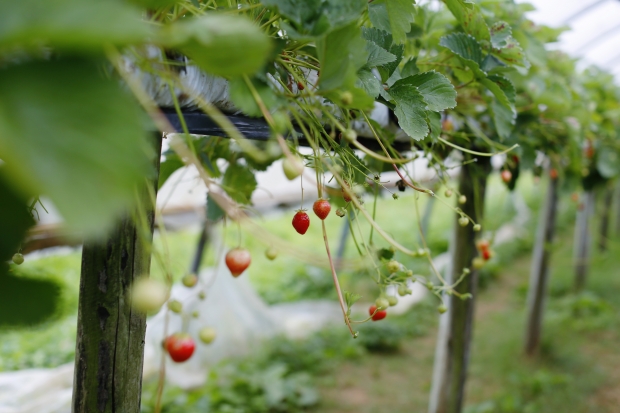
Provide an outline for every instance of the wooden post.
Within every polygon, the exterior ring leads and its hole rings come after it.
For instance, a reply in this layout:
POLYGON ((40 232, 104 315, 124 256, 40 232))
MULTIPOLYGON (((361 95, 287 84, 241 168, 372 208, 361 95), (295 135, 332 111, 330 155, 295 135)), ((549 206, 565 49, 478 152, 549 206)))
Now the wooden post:
POLYGON ((600 251, 603 252, 607 250, 607 243, 609 235, 610 218, 613 200, 614 191, 612 185, 607 185, 604 195, 601 217, 598 245, 600 251))
POLYGON ((583 202, 577 215, 575 234, 574 252, 575 268, 575 289, 578 291, 582 290, 585 284, 587 274, 590 248, 589 218, 594 202, 594 192, 591 190, 584 194, 583 202))
MULTIPOLYGON (((452 296, 443 296, 448 309, 440 318, 440 326, 436 352, 429 408, 429 413, 459 413, 462 409, 473 327, 475 297, 477 292, 478 272, 473 270, 455 289, 460 293, 470 293, 474 298, 465 300, 452 296)), ((459 207, 477 222, 482 222, 487 176, 490 171, 490 159, 486 158, 478 158, 478 162, 462 167, 459 186, 459 192, 467 197, 467 203, 459 207)), ((447 283, 454 282, 461 274, 464 268, 470 268, 472 260, 477 254, 475 243, 475 233, 471 224, 463 228, 456 222, 450 249, 452 261, 446 273, 447 283)))
POLYGON ((550 247, 555 233, 557 205, 558 201, 558 179, 550 179, 548 186, 544 209, 540 212, 537 234, 533 254, 527 303, 527 319, 525 339, 525 354, 532 355, 537 352, 539 347, 544 306, 549 274, 550 247))
POLYGON ((72 409, 72 413, 139 413, 140 409, 146 316, 133 310, 130 305, 129 290, 134 278, 150 274, 150 247, 153 231, 154 209, 152 197, 157 190, 162 134, 158 132, 152 141, 156 154, 153 164, 156 173, 146 179, 145 185, 137 191, 142 208, 141 215, 146 218, 148 228, 141 227, 128 217, 122 219, 108 239, 98 242, 88 242, 83 245, 78 315, 78 323, 72 409))

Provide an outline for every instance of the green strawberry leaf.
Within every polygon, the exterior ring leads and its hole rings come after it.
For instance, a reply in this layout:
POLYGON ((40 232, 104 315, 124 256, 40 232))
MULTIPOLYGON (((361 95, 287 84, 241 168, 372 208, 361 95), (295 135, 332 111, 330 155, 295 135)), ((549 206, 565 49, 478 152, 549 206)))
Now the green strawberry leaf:
POLYGON ((232 163, 227 168, 222 181, 222 187, 232 199, 242 204, 251 204, 251 196, 257 185, 254 173, 247 167, 236 163, 232 163))
POLYGON ((475 39, 482 40, 490 40, 490 34, 489 29, 479 8, 476 4, 469 0, 444 0, 445 3, 450 11, 454 16, 467 34, 472 35, 475 39))
POLYGON ((412 23, 414 22, 415 14, 415 10, 414 1, 410 0, 386 0, 386 9, 391 28, 391 32, 395 43, 400 44, 404 43, 407 37, 406 34, 410 32, 412 23))
POLYGON ((475 38, 470 35, 462 33, 454 33, 442 37, 439 44, 448 49, 461 58, 464 62, 473 72, 476 78, 482 78, 486 77, 486 73, 481 68, 483 60, 483 54, 482 47, 475 38))
POLYGON ((418 88, 412 85, 404 84, 395 88, 391 88, 388 92, 390 96, 395 102, 395 113, 399 121, 399 126, 412 138, 417 141, 424 139, 429 134, 429 129, 426 121, 427 115, 425 109, 427 105, 422 94, 418 90, 418 88))
POLYGON ((395 82, 392 88, 397 88, 403 85, 408 85, 415 86, 423 97, 427 105, 427 109, 434 111, 442 111, 456 106, 456 99, 457 93, 450 81, 443 75, 434 71, 429 71, 404 78, 395 82))

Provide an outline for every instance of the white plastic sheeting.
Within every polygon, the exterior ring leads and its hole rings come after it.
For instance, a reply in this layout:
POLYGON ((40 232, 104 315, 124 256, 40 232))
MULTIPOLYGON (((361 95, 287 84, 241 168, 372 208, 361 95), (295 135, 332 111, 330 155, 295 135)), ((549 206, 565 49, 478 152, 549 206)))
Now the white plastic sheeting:
POLYGON ((618 45, 620 41, 620 1, 616 0, 516 0, 520 3, 529 3, 536 7, 537 11, 529 13, 528 17, 537 23, 555 27, 569 26, 570 30, 562 34, 557 47, 573 56, 583 59, 581 66, 595 64, 615 74, 617 79, 620 79, 620 49, 618 45))

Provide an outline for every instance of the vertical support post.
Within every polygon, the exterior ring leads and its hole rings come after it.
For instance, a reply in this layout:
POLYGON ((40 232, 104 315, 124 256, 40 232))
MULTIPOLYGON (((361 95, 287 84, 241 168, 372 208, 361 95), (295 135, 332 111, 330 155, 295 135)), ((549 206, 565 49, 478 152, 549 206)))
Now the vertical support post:
MULTIPOLYGON (((473 328, 475 300, 478 282, 478 272, 474 270, 455 288, 460 294, 469 293, 473 295, 472 299, 463 300, 453 295, 443 297, 449 310, 441 316, 429 406, 429 413, 460 413, 462 409, 473 328)), ((462 210, 477 222, 481 222, 484 214, 484 204, 487 176, 490 171, 490 158, 478 158, 478 162, 462 167, 459 186, 459 192, 467 197, 467 204, 460 206, 462 210)), ((464 268, 470 268, 472 260, 477 254, 475 243, 476 234, 471 224, 461 228, 457 221, 458 215, 455 219, 455 227, 450 249, 452 257, 451 264, 446 274, 447 282, 454 282, 461 274, 464 268)))
POLYGON ((594 192, 591 190, 584 194, 583 204, 579 213, 578 211, 575 232, 574 256, 575 268, 575 289, 578 291, 582 290, 585 285, 587 275, 590 249, 590 242, 589 219, 594 203, 594 192))
POLYGON ((211 229, 212 222, 205 218, 201 231, 198 242, 196 246, 196 250, 190 266, 190 273, 198 275, 201 263, 203 259, 204 255, 205 248, 210 238, 209 234, 211 229))
POLYGON ((600 251, 603 252, 607 250, 607 245, 609 234, 610 218, 613 200, 614 191, 612 185, 607 185, 604 195, 601 218, 599 235, 598 246, 600 251))
POLYGON ((137 190, 141 210, 138 215, 143 218, 141 226, 128 216, 122 219, 108 238, 98 242, 86 242, 83 247, 78 313, 78 323, 72 409, 72 413, 139 413, 140 409, 146 316, 133 310, 130 305, 129 291, 134 279, 140 276, 149 274, 155 205, 152 197, 157 190, 162 134, 157 132, 152 139, 155 156, 152 176, 145 178, 145 184, 137 190))
POLYGON ((558 179, 550 179, 548 186, 544 208, 540 213, 537 234, 533 254, 527 303, 527 319, 525 337, 525 353, 530 356, 535 354, 539 348, 543 315, 546 294, 549 275, 550 247, 555 233, 558 197, 558 179))

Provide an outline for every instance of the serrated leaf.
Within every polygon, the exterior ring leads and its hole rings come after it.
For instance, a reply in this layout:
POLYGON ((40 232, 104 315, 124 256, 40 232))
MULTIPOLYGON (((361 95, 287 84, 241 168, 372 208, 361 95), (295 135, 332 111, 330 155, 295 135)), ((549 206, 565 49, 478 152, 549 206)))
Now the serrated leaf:
POLYGON ((51 1, 29 0, 0 1, 0 49, 28 49, 32 48, 40 50, 41 46, 48 46, 58 50, 101 50, 103 44, 125 45, 146 40, 152 33, 147 23, 142 19, 140 9, 115 1, 79 0, 57 0, 51 1))
POLYGON ((229 78, 246 74, 252 74, 259 70, 265 63, 272 49, 271 39, 252 21, 242 15, 211 14, 205 16, 190 18, 171 25, 162 31, 159 41, 165 46, 178 49, 190 57, 194 63, 207 72, 213 74, 229 78))
MULTIPOLYGON (((238 108, 245 114, 252 117, 262 117, 262 112, 246 82, 243 78, 234 78, 229 83, 229 90, 230 98, 237 108, 238 108)), ((267 83, 257 78, 253 78, 249 80, 269 111, 277 109, 280 103, 278 97, 267 83)))
POLYGON ((391 28, 391 32, 395 43, 400 44, 405 42, 407 38, 406 34, 410 32, 412 23, 414 22, 415 14, 414 0, 385 0, 386 8, 391 28))
MULTIPOLYGON (((0 168, 0 199, 3 199, 0 203, 0 237, 0 265, 5 261, 10 259, 12 255, 18 251, 20 244, 23 240, 28 229, 34 224, 34 220, 28 210, 27 199, 14 188, 11 186, 7 176, 3 173, 5 168, 0 168)), ((3 268, 0 267, 0 274, 3 268)))
POLYGON ((263 0, 262 4, 268 6, 277 6, 281 15, 288 18, 294 26, 296 32, 303 35, 319 36, 357 21, 362 12, 366 9, 367 5, 365 0, 342 1, 338 0, 263 0))
POLYGON ((608 147, 607 148, 603 147, 602 149, 598 151, 596 163, 596 167, 601 176, 608 179, 616 177, 620 174, 620 160, 616 149, 608 147))
POLYGON ((430 131, 430 138, 433 140, 437 140, 441 133, 442 129, 441 118, 441 114, 437 112, 427 111, 427 123, 429 127, 430 131))
POLYGON ((475 38, 470 35, 462 33, 454 33, 449 35, 443 36, 440 40, 440 45, 447 48, 461 58, 470 69, 474 72, 474 77, 479 78, 486 77, 486 73, 480 69, 483 59, 483 55, 482 48, 475 38))
POLYGON ((357 72, 366 62, 367 58, 367 54, 365 50, 365 42, 361 36, 360 29, 356 23, 349 25, 331 32, 322 38, 316 41, 317 53, 321 66, 319 81, 319 85, 322 90, 326 90, 337 89, 346 83, 347 79, 353 78, 357 72))
POLYGON ((389 32, 391 31, 391 27, 385 3, 379 2, 375 2, 368 4, 368 12, 369 18, 373 26, 378 29, 384 31, 389 32))
POLYGON ((510 81, 503 77, 494 75, 487 78, 479 79, 479 82, 492 92, 500 104, 501 104, 516 114, 514 103, 516 93, 514 87, 510 81))
POLYGON ((174 155, 170 156, 167 156, 165 160, 160 163, 160 170, 158 182, 158 188, 162 187, 168 179, 175 171, 184 166, 184 163, 180 160, 178 156, 174 155))
POLYGON ((415 86, 422 95, 427 105, 427 109, 434 111, 442 111, 449 108, 454 108, 456 105, 456 99, 457 93, 450 81, 443 75, 434 71, 429 71, 404 78, 394 83, 391 88, 397 88, 403 85, 408 85, 415 86))
POLYGON ((313 30, 315 22, 320 17, 321 5, 321 0, 262 0, 262 4, 266 6, 276 6, 280 14, 295 23, 297 30, 309 32, 313 30))
POLYGON ((473 36, 477 39, 484 40, 490 40, 490 36, 489 29, 477 5, 470 1, 466 0, 444 0, 448 8, 463 28, 465 32, 473 36))
POLYGON ((488 73, 499 67, 505 67, 506 65, 498 59, 489 53, 484 59, 481 65, 481 69, 486 72, 488 73))
POLYGON ((400 73, 401 73, 401 77, 406 78, 406 77, 418 74, 420 72, 418 67, 417 66, 417 58, 413 58, 409 60, 403 65, 403 66, 400 73))
POLYGON ((222 185, 227 194, 234 200, 242 204, 251 204, 251 196, 257 185, 254 173, 247 167, 236 163, 232 163, 227 168, 223 178, 222 185))
POLYGON ((499 49, 495 48, 492 50, 492 54, 501 61, 505 63, 510 66, 514 66, 521 67, 527 69, 530 67, 530 63, 526 58, 524 53, 518 42, 514 38, 510 37, 505 41, 506 45, 504 47, 499 49))
POLYGON ((397 69, 402 59, 404 52, 404 45, 400 44, 394 44, 393 41, 392 35, 385 31, 374 28, 363 28, 362 33, 363 37, 367 40, 375 43, 382 48, 388 51, 397 58, 393 61, 377 67, 381 75, 382 81, 386 81, 397 69))
POLYGON ((371 97, 376 98, 380 93, 382 87, 380 82, 369 69, 363 69, 357 72, 358 79, 357 86, 361 88, 371 97))
POLYGON ((502 48, 507 46, 507 40, 512 37, 512 30, 510 25, 504 21, 500 21, 492 25, 490 29, 491 43, 494 48, 502 48))
POLYGON ((361 295, 347 291, 345 289, 344 294, 345 301, 346 303, 348 308, 349 308, 356 302, 361 298, 361 295))
POLYGON ((505 140, 509 138, 511 134, 515 124, 516 114, 509 108, 499 103, 497 99, 493 99, 490 109, 493 115, 493 118, 497 133, 500 138, 505 140))
POLYGON ((42 62, 31 62, 0 70, 0 157, 12 182, 29 192, 48 196, 58 210, 68 226, 87 235, 101 235, 133 202, 136 185, 142 184, 146 176, 154 173, 152 159, 155 155, 149 143, 145 116, 135 101, 116 80, 102 77, 99 62, 74 59, 65 59, 42 62))
POLYGON ((400 128, 412 138, 417 141, 424 139, 428 134, 429 130, 426 120, 426 103, 422 95, 415 86, 405 84, 395 89, 391 88, 388 92, 390 96, 396 103, 395 109, 395 113, 399 121, 400 128))
POLYGON ((366 41, 366 50, 368 54, 368 59, 366 65, 372 68, 372 67, 381 66, 396 60, 396 56, 381 47, 375 43, 371 41, 366 41))
POLYGON ((211 194, 207 193, 206 213, 206 217, 208 221, 214 222, 219 220, 226 216, 225 212, 215 200, 211 194))
MULTIPOLYGON (((329 30, 331 30, 346 26, 353 22, 357 22, 362 13, 367 9, 367 0, 350 0, 346 1, 338 0, 323 0, 322 4, 322 8, 320 13, 321 17, 317 26, 321 26, 322 24, 321 20, 327 20, 329 30)), ((314 34, 320 34, 315 31, 314 34)))

